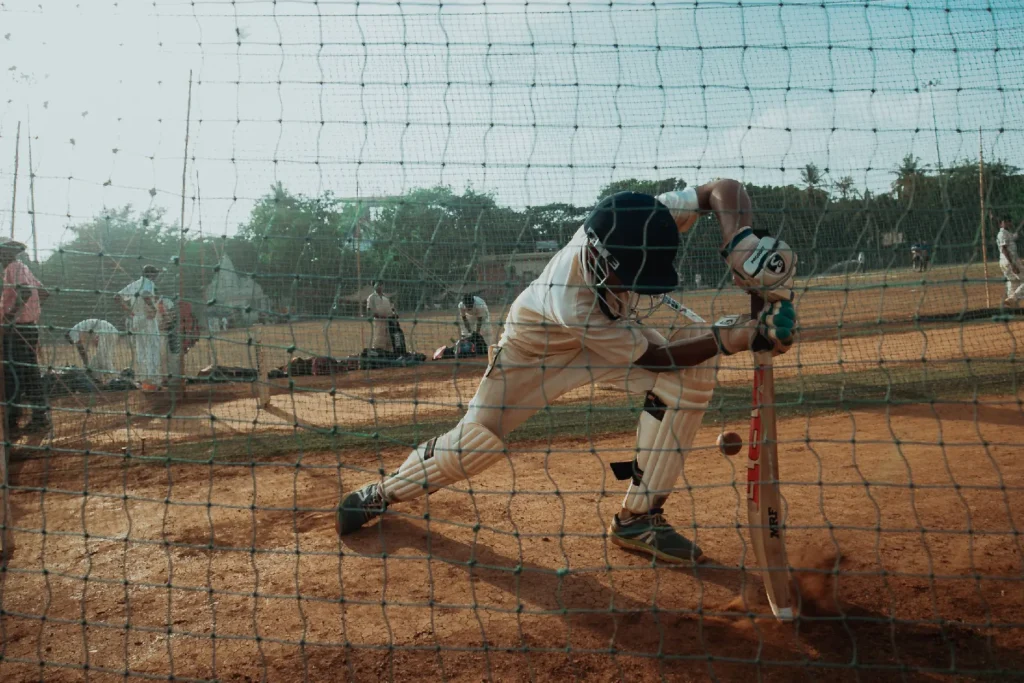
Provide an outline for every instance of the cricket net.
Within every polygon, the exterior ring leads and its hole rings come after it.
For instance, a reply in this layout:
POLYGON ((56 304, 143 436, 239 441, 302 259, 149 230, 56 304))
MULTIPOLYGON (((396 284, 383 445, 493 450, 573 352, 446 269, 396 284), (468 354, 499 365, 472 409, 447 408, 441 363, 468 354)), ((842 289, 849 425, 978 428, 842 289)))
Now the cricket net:
MULTIPOLYGON (((2 209, 28 269, 47 291, 38 323, 16 311, 3 327, 7 465, 2 526, 16 544, 0 578, 0 677, 4 680, 468 680, 911 679, 947 676, 1010 678, 1024 674, 1024 469, 1017 454, 1024 435, 1024 323, 1008 258, 1024 214, 1024 8, 1001 2, 365 2, 163 2, 60 8, 18 1, 0 6, 6 103, 0 110, 4 181, 14 199, 2 209), (723 455, 715 437, 731 430, 748 440, 754 360, 746 353, 714 360, 715 391, 666 507, 667 522, 704 549, 708 563, 679 567, 613 546, 607 530, 626 492, 608 465, 634 458, 645 393, 589 382, 549 399, 505 437, 508 458, 427 498, 392 506, 380 523, 339 539, 334 514, 342 495, 394 471, 418 444, 452 429, 466 413, 513 302, 570 240, 599 198, 627 189, 657 195, 720 178, 743 180, 755 207, 755 222, 787 241, 801 258, 795 287, 800 339, 773 367, 788 569, 800 617, 794 625, 772 619, 747 514, 748 455, 723 455)), ((676 298, 706 321, 749 309, 721 259, 718 220, 706 215, 681 239, 676 298)), ((644 325, 667 336, 703 324, 664 305, 644 325)))

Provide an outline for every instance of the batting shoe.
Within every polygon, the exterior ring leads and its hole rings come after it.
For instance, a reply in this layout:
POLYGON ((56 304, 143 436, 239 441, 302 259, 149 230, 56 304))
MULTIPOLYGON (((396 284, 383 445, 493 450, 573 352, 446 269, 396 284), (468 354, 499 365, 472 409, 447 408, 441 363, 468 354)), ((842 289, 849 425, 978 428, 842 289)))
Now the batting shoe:
POLYGON ((681 535, 665 520, 663 508, 652 508, 648 514, 634 515, 623 521, 617 513, 609 528, 611 542, 620 547, 646 553, 661 561, 674 564, 699 564, 702 560, 703 553, 697 545, 681 535))
POLYGON ((336 516, 336 530, 339 535, 345 535, 357 531, 369 522, 382 515, 387 510, 387 503, 382 494, 380 485, 376 483, 370 483, 359 489, 350 493, 343 498, 337 509, 336 516))

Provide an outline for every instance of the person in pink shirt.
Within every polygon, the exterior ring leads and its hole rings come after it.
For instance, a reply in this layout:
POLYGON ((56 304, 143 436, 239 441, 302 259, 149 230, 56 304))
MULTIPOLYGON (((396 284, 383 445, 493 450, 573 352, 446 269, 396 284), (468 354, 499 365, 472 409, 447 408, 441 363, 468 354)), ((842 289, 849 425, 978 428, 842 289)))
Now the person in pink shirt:
POLYGON ((42 304, 50 294, 32 273, 27 265, 17 260, 17 256, 26 249, 25 245, 11 238, 0 237, 0 265, 3 269, 3 291, 0 299, 3 327, 3 360, 7 434, 16 436, 19 418, 25 406, 31 408, 32 418, 25 430, 29 432, 46 431, 50 426, 48 407, 44 399, 37 358, 38 330, 42 304))

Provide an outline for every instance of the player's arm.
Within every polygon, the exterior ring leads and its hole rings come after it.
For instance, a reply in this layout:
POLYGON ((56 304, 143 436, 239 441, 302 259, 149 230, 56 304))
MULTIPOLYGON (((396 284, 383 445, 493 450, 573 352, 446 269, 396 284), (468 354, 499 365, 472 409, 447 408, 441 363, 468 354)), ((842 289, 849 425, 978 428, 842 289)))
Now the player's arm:
POLYGON ((770 351, 775 355, 785 353, 794 342, 796 323, 795 309, 791 301, 782 301, 765 308, 753 319, 747 316, 730 316, 721 319, 713 325, 710 332, 701 336, 658 345, 650 343, 642 356, 636 360, 635 364, 653 372, 662 372, 697 365, 719 354, 730 355, 743 351, 770 351))
POLYGON ((719 221, 724 246, 745 227, 753 227, 754 218, 751 200, 743 184, 738 181, 730 179, 723 179, 702 185, 697 188, 697 201, 700 212, 713 212, 719 221))

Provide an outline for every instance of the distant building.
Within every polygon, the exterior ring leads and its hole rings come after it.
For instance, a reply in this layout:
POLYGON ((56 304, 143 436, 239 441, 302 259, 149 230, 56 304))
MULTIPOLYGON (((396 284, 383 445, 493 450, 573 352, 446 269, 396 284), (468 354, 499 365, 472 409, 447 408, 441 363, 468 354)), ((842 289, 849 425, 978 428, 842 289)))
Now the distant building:
POLYGON ((520 290, 539 276, 553 255, 549 250, 530 253, 506 254, 487 256, 477 259, 477 292, 486 300, 490 296, 496 300, 505 294, 509 288, 520 290))

